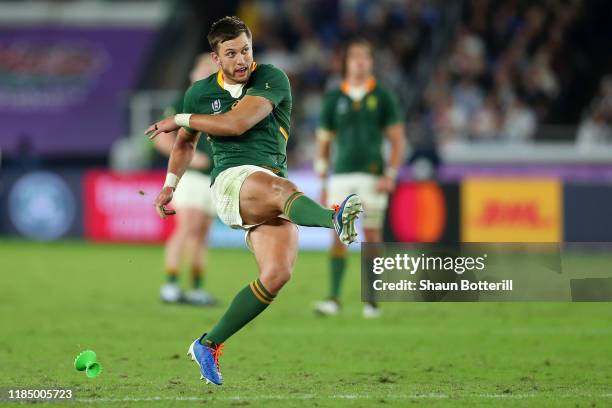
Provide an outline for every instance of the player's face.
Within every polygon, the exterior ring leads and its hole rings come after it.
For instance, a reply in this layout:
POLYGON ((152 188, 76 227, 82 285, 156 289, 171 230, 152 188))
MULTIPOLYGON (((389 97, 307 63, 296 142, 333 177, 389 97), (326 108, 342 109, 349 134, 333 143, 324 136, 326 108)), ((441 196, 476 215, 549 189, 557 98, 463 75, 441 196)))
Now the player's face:
POLYGON ((368 46, 360 44, 354 44, 347 50, 346 71, 347 76, 361 77, 362 78, 372 76, 373 64, 373 60, 370 48, 368 46))
POLYGON ((220 43, 217 47, 217 51, 212 53, 213 59, 222 70, 225 80, 229 83, 246 83, 250 77, 252 68, 251 67, 253 61, 252 46, 252 42, 244 32, 241 35, 233 39, 220 43))

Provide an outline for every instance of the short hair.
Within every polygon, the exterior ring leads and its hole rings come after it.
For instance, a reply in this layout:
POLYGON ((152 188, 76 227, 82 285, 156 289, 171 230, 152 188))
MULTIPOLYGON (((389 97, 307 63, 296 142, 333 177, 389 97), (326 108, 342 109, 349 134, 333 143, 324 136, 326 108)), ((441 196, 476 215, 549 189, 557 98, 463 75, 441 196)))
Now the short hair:
POLYGON ((212 51, 216 51, 219 44, 238 37, 243 33, 245 33, 249 39, 252 37, 250 30, 246 24, 236 16, 226 16, 213 23, 208 33, 207 38, 212 51))
POLYGON ((367 38, 363 37, 353 37, 344 42, 342 49, 342 59, 341 70, 342 76, 346 76, 347 66, 348 52, 351 47, 356 45, 363 46, 368 48, 372 57, 374 56, 374 49, 372 44, 367 38))

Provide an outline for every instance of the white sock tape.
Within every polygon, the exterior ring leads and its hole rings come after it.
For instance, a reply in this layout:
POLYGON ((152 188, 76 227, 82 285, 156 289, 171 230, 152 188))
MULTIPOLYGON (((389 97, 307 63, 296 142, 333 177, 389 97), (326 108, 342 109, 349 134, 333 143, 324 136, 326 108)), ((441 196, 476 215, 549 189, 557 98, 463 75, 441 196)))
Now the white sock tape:
POLYGON ((183 113, 181 114, 176 114, 174 118, 175 122, 178 126, 190 128, 189 124, 190 118, 192 114, 187 114, 183 113))
POLYGON ((179 178, 176 174, 169 172, 168 172, 165 179, 164 188, 166 187, 170 187, 174 190, 178 184, 179 180, 179 178))
POLYGON ((390 166, 388 166, 385 170, 384 175, 394 180, 397 178, 398 174, 398 169, 396 169, 390 166))

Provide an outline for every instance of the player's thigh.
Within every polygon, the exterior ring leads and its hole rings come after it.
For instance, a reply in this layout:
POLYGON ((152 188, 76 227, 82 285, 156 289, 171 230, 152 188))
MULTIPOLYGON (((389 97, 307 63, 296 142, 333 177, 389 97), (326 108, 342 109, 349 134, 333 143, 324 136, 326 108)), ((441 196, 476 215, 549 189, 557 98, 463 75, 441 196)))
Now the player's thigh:
POLYGON ((179 210, 183 214, 186 219, 187 226, 185 227, 189 234, 195 236, 199 237, 203 237, 204 233, 207 232, 209 225, 210 227, 211 217, 207 213, 202 210, 198 208, 184 208, 179 210))
POLYGON ((249 231, 248 238, 251 247, 255 255, 256 260, 262 275, 282 275, 278 278, 287 281, 293 269, 297 257, 298 247, 298 231, 296 225, 286 220, 279 218, 275 218, 249 231))
POLYGON ((240 190, 240 215, 244 223, 248 225, 259 224, 275 218, 282 214, 284 202, 288 199, 290 195, 297 191, 297 187, 293 183, 286 179, 261 171, 249 175, 244 181, 240 190))
POLYGON ((175 221, 176 219, 175 229, 185 234, 189 233, 189 230, 191 222, 191 218, 193 214, 193 211, 197 211, 192 208, 184 207, 177 207, 176 210, 176 216, 175 221))

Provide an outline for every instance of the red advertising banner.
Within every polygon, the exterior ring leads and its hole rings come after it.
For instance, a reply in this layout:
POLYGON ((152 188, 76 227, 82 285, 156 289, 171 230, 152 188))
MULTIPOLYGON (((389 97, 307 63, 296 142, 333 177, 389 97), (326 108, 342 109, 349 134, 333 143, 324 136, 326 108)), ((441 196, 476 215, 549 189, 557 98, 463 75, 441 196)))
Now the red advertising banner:
POLYGON ((427 181, 423 182, 399 182, 389 202, 384 232, 385 241, 390 242, 457 242, 459 238, 459 220, 458 216, 459 198, 458 184, 440 184, 436 182, 427 181))
POLYGON ((150 242, 162 242, 168 237, 174 226, 173 216, 163 221, 158 215, 153 206, 153 202, 163 184, 165 173, 161 171, 118 173, 100 170, 96 170, 85 173, 83 189, 84 193, 84 229, 86 238, 97 241, 150 242))

